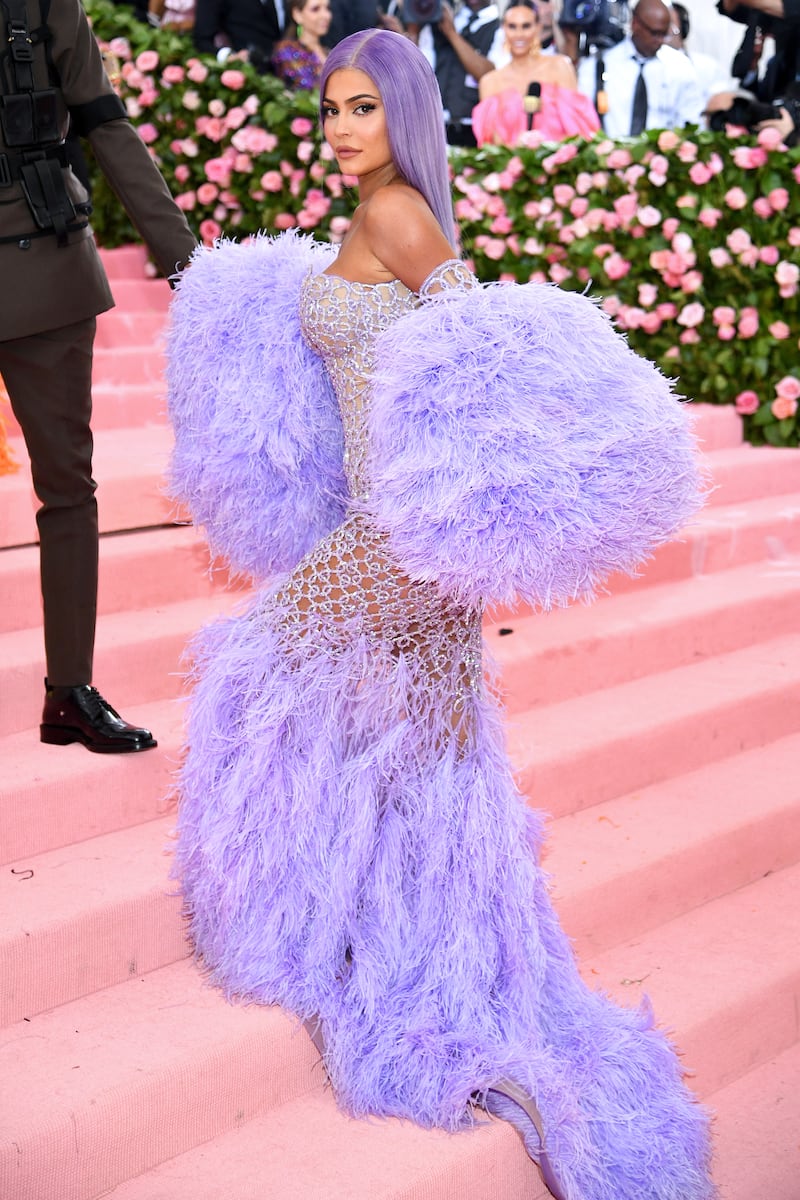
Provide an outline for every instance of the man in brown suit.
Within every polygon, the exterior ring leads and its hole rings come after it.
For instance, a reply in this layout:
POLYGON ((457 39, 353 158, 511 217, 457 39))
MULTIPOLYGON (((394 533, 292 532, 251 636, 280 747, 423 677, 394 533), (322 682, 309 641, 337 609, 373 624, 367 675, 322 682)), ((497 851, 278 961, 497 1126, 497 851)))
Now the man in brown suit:
POLYGON ((53 744, 81 743, 94 752, 140 751, 157 745, 149 730, 129 726, 91 685, 97 596, 98 526, 92 474, 91 371, 96 315, 114 304, 88 221, 88 195, 69 167, 63 140, 69 126, 88 139, 98 163, 167 277, 185 264, 195 245, 194 237, 112 87, 79 0, 0 0, 0 370, 29 451, 34 489, 42 505, 38 512, 47 676, 40 740, 53 744))

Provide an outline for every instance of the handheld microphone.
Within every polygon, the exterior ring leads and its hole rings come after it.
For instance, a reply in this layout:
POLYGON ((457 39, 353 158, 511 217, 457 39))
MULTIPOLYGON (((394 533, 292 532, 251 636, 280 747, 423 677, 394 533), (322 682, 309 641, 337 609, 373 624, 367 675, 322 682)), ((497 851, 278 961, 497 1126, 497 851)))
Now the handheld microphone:
POLYGON ((534 81, 528 86, 527 93, 523 101, 524 110, 528 117, 528 130, 533 129, 533 119, 535 115, 539 110, 541 106, 541 83, 534 81))

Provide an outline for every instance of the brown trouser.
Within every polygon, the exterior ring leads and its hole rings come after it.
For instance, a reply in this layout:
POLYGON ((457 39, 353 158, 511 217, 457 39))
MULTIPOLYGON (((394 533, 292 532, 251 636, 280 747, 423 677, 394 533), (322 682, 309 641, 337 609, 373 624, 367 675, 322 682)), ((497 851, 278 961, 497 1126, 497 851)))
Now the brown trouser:
POLYGON ((39 534, 47 677, 51 684, 62 686, 91 683, 96 616, 98 561, 98 521, 92 474, 91 393, 92 356, 96 322, 94 317, 66 327, 0 343, 0 369, 16 418, 23 431, 31 463, 33 486, 41 505, 36 515, 39 534))

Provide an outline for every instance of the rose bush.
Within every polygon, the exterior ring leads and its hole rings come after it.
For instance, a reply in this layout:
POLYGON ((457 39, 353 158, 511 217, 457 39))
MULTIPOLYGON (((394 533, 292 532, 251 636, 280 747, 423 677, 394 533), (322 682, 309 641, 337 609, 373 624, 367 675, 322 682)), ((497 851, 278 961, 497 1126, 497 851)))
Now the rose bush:
MULTIPOLYGON (((750 441, 799 445, 800 149, 787 150, 770 130, 756 137, 731 129, 729 133, 654 131, 622 144, 603 137, 548 145, 531 134, 523 146, 452 152, 455 209, 464 248, 482 279, 547 282, 593 294, 635 348, 677 378, 681 393, 701 401, 736 404, 750 441)), ((318 136, 316 94, 287 92, 275 78, 258 75, 249 64, 231 56, 224 66, 195 53, 188 38, 150 28, 106 0, 86 0, 96 33, 119 67, 116 83, 130 116, 198 234, 208 243, 221 233, 240 236, 297 226, 338 242, 347 228, 356 196, 318 136)), ((94 226, 102 244, 114 246, 135 237, 103 179, 97 178, 94 226)))

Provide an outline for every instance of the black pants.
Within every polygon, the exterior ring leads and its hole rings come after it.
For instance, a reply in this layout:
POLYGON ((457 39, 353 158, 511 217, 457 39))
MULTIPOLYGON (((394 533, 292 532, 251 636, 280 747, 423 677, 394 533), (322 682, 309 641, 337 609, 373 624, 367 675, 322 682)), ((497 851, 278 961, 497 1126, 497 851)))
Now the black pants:
POLYGON ((64 686, 91 682, 96 618, 98 563, 98 521, 92 474, 91 393, 91 369, 96 322, 93 318, 65 327, 19 339, 0 341, 0 369, 16 418, 22 429, 30 459, 34 490, 42 505, 36 514, 39 533, 47 677, 52 684, 64 686))

